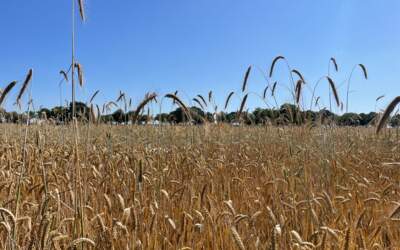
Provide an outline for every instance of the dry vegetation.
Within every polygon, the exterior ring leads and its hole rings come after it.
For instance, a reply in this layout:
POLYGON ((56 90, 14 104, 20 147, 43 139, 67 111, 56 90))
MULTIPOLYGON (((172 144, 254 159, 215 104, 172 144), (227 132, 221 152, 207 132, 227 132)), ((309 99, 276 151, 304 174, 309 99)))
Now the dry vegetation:
POLYGON ((399 184, 400 150, 395 131, 385 129, 381 135, 376 135, 374 129, 360 128, 288 127, 283 128, 263 127, 231 127, 227 125, 185 126, 114 126, 81 124, 77 126, 39 126, 1 125, 0 151, 0 249, 7 249, 288 249, 400 249, 400 206, 399 184))
MULTIPOLYGON (((318 121, 306 122, 299 126, 243 126, 242 119, 246 110, 246 102, 250 94, 259 97, 268 107, 267 92, 279 108, 275 94, 277 86, 285 89, 298 113, 288 110, 293 125, 293 118, 305 109, 303 91, 309 91, 310 111, 319 106, 320 96, 315 96, 318 84, 329 84, 329 111, 333 105, 348 112, 350 85, 354 71, 360 69, 364 79, 368 79, 367 68, 362 64, 355 64, 348 77, 337 86, 332 78, 330 67, 339 72, 335 57, 330 58, 327 75, 322 76, 315 84, 307 83, 300 71, 292 68, 285 56, 274 57, 268 72, 261 72, 267 83, 262 96, 247 89, 252 66, 247 68, 240 93, 232 91, 228 94, 224 106, 226 111, 233 96, 240 98, 240 105, 236 113, 237 127, 204 121, 204 126, 172 126, 162 122, 160 126, 116 125, 100 124, 102 114, 124 102, 124 112, 133 111, 132 124, 136 124, 146 105, 160 97, 160 113, 162 95, 147 94, 134 110, 131 106, 131 100, 122 91, 117 99, 104 104, 102 113, 96 104, 97 115, 92 102, 99 90, 90 97, 90 117, 87 123, 77 123, 75 109, 75 73, 81 88, 84 84, 83 66, 75 59, 75 0, 72 0, 72 60, 68 70, 61 70, 60 99, 62 95, 62 83, 67 81, 70 72, 72 113, 67 125, 55 126, 44 120, 42 125, 0 124, 0 249, 241 249, 400 249, 400 163, 399 130, 388 129, 386 124, 400 101, 400 97, 396 97, 377 120, 372 121, 376 128, 322 126, 318 121), (288 68, 290 83, 273 81, 273 73, 279 62, 288 68), (345 100, 341 101, 338 91, 341 85, 347 86, 345 100)), ((21 86, 15 103, 19 111, 26 109, 26 124, 33 104, 30 88, 33 72, 30 68, 21 86), (29 98, 25 106, 22 95, 29 91, 29 98)), ((192 100, 204 111, 214 108, 213 117, 220 113, 211 90, 207 101, 200 93, 192 100)), ((188 121, 192 122, 192 112, 175 92, 164 96, 182 109, 188 121)), ((17 82, 12 80, 0 93, 0 108, 17 82)), ((80 17, 85 20, 84 0, 77 0, 80 17)))

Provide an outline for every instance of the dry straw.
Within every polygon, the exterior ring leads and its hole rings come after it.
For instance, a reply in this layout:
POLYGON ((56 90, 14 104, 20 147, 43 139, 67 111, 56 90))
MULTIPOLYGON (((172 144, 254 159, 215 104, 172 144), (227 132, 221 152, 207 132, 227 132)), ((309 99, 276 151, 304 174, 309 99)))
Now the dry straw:
POLYGON ((96 245, 94 241, 88 238, 86 238, 82 237, 82 238, 77 239, 72 242, 71 243, 69 247, 67 248, 73 249, 77 247, 79 245, 77 244, 85 243, 92 246, 93 247, 97 246, 96 245))
POLYGON ((389 218, 393 218, 391 219, 395 218, 399 219, 400 215, 400 205, 398 206, 396 207, 398 208, 394 209, 394 210, 391 214, 389 218))
POLYGON ((243 250, 245 250, 245 247, 243 242, 238 232, 237 233, 237 229, 233 226, 231 228, 231 232, 235 243, 238 248, 238 249, 243 250))
POLYGON ((350 227, 346 230, 345 241, 343 249, 345 250, 349 250, 350 248, 350 242, 351 232, 350 227))

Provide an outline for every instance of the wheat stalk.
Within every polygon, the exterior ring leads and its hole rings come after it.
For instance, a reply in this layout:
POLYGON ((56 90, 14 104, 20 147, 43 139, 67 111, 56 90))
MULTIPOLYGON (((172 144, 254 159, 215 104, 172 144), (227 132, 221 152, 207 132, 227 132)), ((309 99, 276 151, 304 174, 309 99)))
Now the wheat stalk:
POLYGON ((300 79, 299 81, 298 79, 295 90, 296 101, 299 105, 300 100, 302 87, 303 81, 300 79))
POLYGON ((77 68, 78 78, 80 86, 83 87, 84 84, 83 71, 82 65, 79 63, 75 63, 75 67, 77 68))
POLYGON ((226 110, 229 104, 229 102, 231 98, 234 94, 234 91, 230 92, 225 102, 224 110, 225 108, 226 110))
POLYGON ((198 94, 197 97, 199 97, 202 101, 205 107, 207 107, 207 103, 205 99, 202 95, 198 94))
POLYGON ((84 243, 86 243, 92 246, 92 247, 96 247, 96 243, 92 240, 88 238, 80 237, 82 238, 79 238, 71 242, 70 247, 69 245, 68 249, 71 248, 73 249, 74 248, 79 244, 84 243))
POLYGON ((95 92, 91 97, 89 103, 93 103, 92 102, 99 92, 99 90, 95 91, 95 92))
POLYGON ((277 84, 277 82, 274 82, 272 86, 271 95, 271 96, 275 96, 275 92, 277 84))
POLYGON ((340 101, 339 97, 334 81, 328 76, 326 77, 329 83, 331 89, 333 93, 337 106, 340 106, 340 101))
POLYGON ((377 102, 381 99, 385 97, 385 95, 380 95, 382 96, 378 96, 375 101, 377 102))
POLYGON ((361 68, 365 79, 367 80, 368 79, 368 75, 366 67, 362 64, 358 64, 360 68, 361 68))
POLYGON ((274 58, 271 65, 269 75, 270 79, 272 77, 275 65, 276 64, 278 60, 284 59, 286 58, 282 56, 278 56, 274 58))
POLYGON ((240 118, 246 103, 248 96, 248 94, 246 94, 243 98, 239 109, 236 116, 237 120, 241 119, 240 118))
POLYGON ((231 228, 231 232, 235 243, 238 248, 238 249, 243 250, 245 250, 245 248, 242 240, 238 232, 237 231, 236 227, 232 226, 231 228))
POLYGON ((298 70, 294 69, 293 68, 292 73, 294 73, 302 80, 304 84, 306 83, 305 80, 303 76, 298 70))
POLYGON ((201 108, 202 109, 204 110, 204 107, 200 101, 195 97, 196 98, 191 99, 198 104, 201 108))
POLYGON ((19 106, 20 105, 20 101, 24 93, 32 78, 33 73, 33 69, 30 69, 28 73, 20 90, 17 97, 16 102, 19 106))
MULTIPOLYGON (((172 94, 166 94, 165 97, 168 98, 169 98, 177 102, 189 119, 189 120, 193 120, 192 119, 189 109, 186 106, 176 95, 172 94)), ((210 92, 211 94, 211 91, 210 92)))
POLYGON ((11 81, 13 82, 9 83, 3 91, 0 97, 0 106, 1 106, 5 99, 7 95, 15 85, 16 85, 17 81, 11 81))
POLYGON ((116 100, 117 103, 123 98, 125 97, 125 93, 124 93, 120 91, 120 93, 117 99, 116 100))
POLYGON ((251 68, 253 67, 249 66, 245 74, 245 75, 242 86, 242 92, 245 92, 246 88, 246 87, 248 80, 251 70, 251 68))
POLYGON ((84 0, 78 0, 79 10, 82 21, 85 21, 86 18, 85 13, 84 4, 84 0))
POLYGON ((147 94, 140 104, 139 104, 134 113, 133 118, 133 122, 136 122, 138 118, 140 111, 150 102, 155 99, 157 95, 154 93, 150 94, 147 94))
POLYGON ((338 72, 338 65, 335 58, 333 57, 331 57, 330 60, 333 64, 336 72, 338 72))
MULTIPOLYGON (((376 130, 377 135, 382 129, 385 125, 389 119, 391 114, 396 106, 400 103, 400 96, 395 97, 392 101, 387 107, 383 113, 379 121, 376 130)), ((1 101, 0 103, 1 105, 1 101)))
POLYGON ((269 87, 270 86, 266 86, 263 91, 263 99, 267 98, 266 97, 267 91, 269 87))

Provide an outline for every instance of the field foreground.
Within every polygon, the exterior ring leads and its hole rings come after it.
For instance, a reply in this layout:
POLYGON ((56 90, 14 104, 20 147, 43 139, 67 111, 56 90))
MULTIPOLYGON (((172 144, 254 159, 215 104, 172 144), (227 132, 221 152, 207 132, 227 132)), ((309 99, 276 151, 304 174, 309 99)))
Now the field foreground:
POLYGON ((200 127, 168 126, 164 127, 87 125, 71 126, 32 126, 0 125, 0 249, 11 249, 236 249, 400 249, 400 148, 396 131, 386 131, 378 137, 372 128, 321 128, 299 127, 293 128, 204 126, 200 127))

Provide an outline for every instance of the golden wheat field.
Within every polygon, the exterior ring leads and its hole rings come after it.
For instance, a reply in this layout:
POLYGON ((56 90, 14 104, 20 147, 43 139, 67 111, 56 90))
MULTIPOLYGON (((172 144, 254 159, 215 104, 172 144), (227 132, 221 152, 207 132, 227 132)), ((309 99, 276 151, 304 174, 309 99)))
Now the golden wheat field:
POLYGON ((0 249, 248 249, 400 249, 400 204, 399 183, 400 152, 396 131, 387 130, 378 137, 373 129, 364 128, 292 127, 232 127, 227 125, 185 126, 117 126, 80 124, 73 126, 38 125, 34 126, 2 125, 0 141, 0 249))

